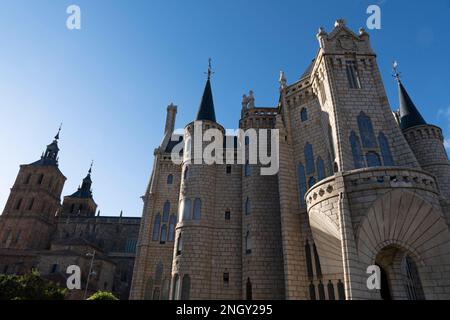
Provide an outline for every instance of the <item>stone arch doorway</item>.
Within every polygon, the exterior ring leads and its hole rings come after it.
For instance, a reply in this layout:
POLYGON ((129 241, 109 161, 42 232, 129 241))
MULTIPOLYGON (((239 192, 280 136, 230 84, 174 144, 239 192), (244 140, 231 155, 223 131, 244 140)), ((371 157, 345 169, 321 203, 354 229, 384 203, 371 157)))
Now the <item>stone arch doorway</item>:
POLYGON ((380 267, 381 274, 379 295, 382 300, 424 300, 425 297, 422 285, 422 281, 417 267, 416 260, 410 252, 398 246, 393 245, 389 245, 378 252, 375 260, 375 264, 380 267))
MULTIPOLYGON (((450 264, 450 234, 448 226, 441 211, 423 198, 419 192, 412 192, 402 189, 396 189, 380 196, 366 212, 359 225, 356 235, 356 244, 361 270, 365 270, 371 265, 378 263, 387 274, 387 279, 389 291, 393 299, 450 299, 450 273, 446 267, 450 264)), ((376 290, 370 290, 363 282, 360 297, 366 299, 381 299, 380 292, 376 290)), ((367 280, 363 275, 364 282, 367 280)))

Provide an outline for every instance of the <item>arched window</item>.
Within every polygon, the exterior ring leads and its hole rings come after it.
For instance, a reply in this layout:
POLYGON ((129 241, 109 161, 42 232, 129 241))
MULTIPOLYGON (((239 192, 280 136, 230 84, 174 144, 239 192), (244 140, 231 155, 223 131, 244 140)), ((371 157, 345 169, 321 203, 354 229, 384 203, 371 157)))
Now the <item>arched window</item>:
POLYGON ((184 201, 183 216, 183 220, 186 221, 190 220, 191 216, 191 211, 192 201, 189 199, 185 199, 184 201))
POLYGON ((180 232, 178 236, 177 243, 177 251, 176 255, 178 256, 181 255, 183 248, 183 242, 182 233, 180 232))
POLYGON ((173 175, 171 174, 170 173, 167 177, 167 184, 171 185, 172 183, 173 185, 173 175))
POLYGON ((365 166, 364 160, 362 155, 361 146, 360 142, 358 137, 354 131, 351 131, 350 138, 350 142, 354 163, 355 169, 364 168, 365 166))
POLYGON ((305 205, 305 200, 304 198, 307 190, 307 186, 305 170, 304 166, 301 164, 297 166, 298 176, 299 182, 298 183, 299 189, 300 203, 303 208, 305 205))
POLYGON ((318 180, 320 181, 326 178, 326 176, 324 162, 320 156, 317 159, 317 168, 318 180))
POLYGON ((313 268, 311 250, 310 245, 308 241, 306 241, 305 248, 306 263, 307 269, 308 278, 311 280, 313 279, 313 268))
POLYGON ((248 160, 247 159, 245 166, 244 165, 244 170, 245 172, 244 171, 245 176, 250 176, 251 174, 251 168, 248 160))
POLYGON ((171 215, 170 217, 169 224, 169 241, 174 241, 175 237, 175 233, 176 217, 175 215, 171 215))
POLYGON ((193 220, 200 220, 201 216, 201 210, 202 204, 201 199, 197 198, 194 201, 194 205, 193 220))
POLYGON ((252 300, 252 284, 250 278, 247 278, 246 289, 246 300, 252 300))
POLYGON ((335 300, 335 297, 334 286, 330 279, 327 286, 328 295, 328 299, 331 300, 335 300))
POLYGON ((160 289, 161 288, 157 287, 154 289, 153 298, 152 300, 160 300, 160 289))
POLYGON ((375 152, 371 151, 366 154, 366 158, 368 167, 376 167, 381 166, 381 163, 379 155, 375 152))
POLYGON ((184 172, 183 179, 185 180, 187 179, 189 174, 189 170, 188 166, 186 166, 184 172))
POLYGON ((164 203, 163 212, 163 222, 166 223, 169 221, 170 207, 170 203, 171 202, 167 201, 164 203))
POLYGON ((25 184, 29 184, 31 178, 31 174, 29 174, 26 176, 25 183, 25 184))
POLYGON ((311 144, 307 143, 304 148, 304 155, 306 163, 306 174, 309 175, 313 173, 314 173, 315 169, 314 160, 313 148, 311 144))
POLYGON ((395 165, 391 152, 389 145, 389 143, 385 135, 381 132, 380 131, 378 138, 378 140, 380 147, 383 160, 384 166, 393 166, 395 165))
POLYGON ((167 240, 167 225, 164 224, 161 229, 161 233, 160 244, 165 244, 165 243, 167 240))
POLYGON ((28 210, 32 210, 33 208, 34 203, 35 199, 33 198, 32 198, 29 203, 28 210))
POLYGON ((325 293, 324 286, 322 282, 323 281, 319 281, 318 288, 319 296, 319 300, 325 300, 325 293))
POLYGON ((245 238, 245 242, 246 254, 251 254, 252 250, 252 241, 250 231, 248 225, 245 238))
POLYGON ((313 244, 314 262, 315 260, 316 271, 317 277, 321 278, 322 276, 322 274, 320 260, 317 250, 316 246, 317 245, 313 244))
POLYGON ((189 300, 190 292, 190 279, 189 275, 184 275, 183 278, 182 282, 181 295, 181 300, 189 300))
POLYGON ((408 299, 409 300, 425 300, 425 298, 421 282, 417 268, 415 263, 409 255, 405 255, 401 263, 401 271, 408 299))
POLYGON ((153 282, 152 278, 149 278, 146 283, 145 290, 144 299, 147 300, 151 300, 153 296, 153 282))
POLYGON ((372 124, 370 117, 367 116, 364 112, 360 112, 360 113, 357 118, 358 125, 362 143, 363 148, 376 148, 377 144, 372 124))
POLYGON ((170 281, 166 279, 166 280, 163 281, 162 289, 162 293, 161 298, 163 300, 167 300, 169 299, 170 281))
POLYGON ((19 199, 16 204, 15 209, 18 210, 22 207, 21 206, 23 200, 21 199, 19 199))
POLYGON ((157 241, 159 238, 161 222, 161 216, 158 212, 158 214, 155 218, 154 227, 153 225, 152 239, 153 241, 157 241))
POLYGON ((308 113, 306 108, 302 108, 300 114, 302 123, 303 122, 307 120, 308 120, 308 113))
POLYGON ((310 300, 316 300, 316 298, 315 287, 313 283, 311 281, 310 287, 309 285, 309 290, 310 300))
POLYGON ((155 285, 160 285, 162 281, 163 272, 164 268, 162 262, 159 262, 155 269, 155 285))
POLYGON ((245 215, 247 215, 247 216, 251 214, 251 201, 247 196, 245 204, 245 215))
POLYGON ((308 182, 309 188, 313 187, 316 183, 316 179, 312 176, 311 176, 308 182))
POLYGON ((173 281, 172 296, 172 300, 179 300, 180 296, 180 279, 178 274, 175 274, 174 277, 173 281))
POLYGON ((345 294, 345 290, 344 285, 341 281, 341 279, 339 279, 337 284, 338 296, 339 300, 344 300, 346 299, 345 294))
POLYGON ((44 175, 42 174, 40 174, 38 178, 38 184, 41 185, 43 181, 44 175))

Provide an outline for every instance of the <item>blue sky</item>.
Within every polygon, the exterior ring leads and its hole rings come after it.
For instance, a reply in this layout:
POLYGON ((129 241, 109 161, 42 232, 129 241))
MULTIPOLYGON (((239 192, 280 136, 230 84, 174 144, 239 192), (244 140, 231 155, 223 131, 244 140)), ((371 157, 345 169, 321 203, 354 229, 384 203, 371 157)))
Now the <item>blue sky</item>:
POLYGON ((64 123, 60 143, 60 168, 67 178, 63 196, 74 192, 94 159, 93 185, 94 197, 103 215, 118 215, 121 209, 126 216, 139 216, 143 213, 141 199, 149 179, 153 158, 153 151, 162 139, 166 106, 172 102, 178 105, 177 129, 194 119, 203 90, 208 57, 212 58, 215 72, 212 83, 218 121, 226 128, 237 128, 242 94, 254 89, 257 106, 273 106, 277 103, 279 70, 285 70, 288 82, 296 81, 316 53, 318 46, 315 36, 320 25, 330 32, 336 18, 345 18, 349 27, 356 31, 366 23, 368 4, 379 4, 382 11, 382 29, 369 31, 392 108, 397 108, 397 90, 389 67, 395 58, 399 61, 405 86, 428 122, 441 126, 450 138, 450 1, 293 1, 231 0, 227 1, 199 0, 184 1, 42 0, 0 0, 0 151, 0 208, 4 205, 20 165, 36 161, 55 134, 60 122, 64 123), (66 27, 66 8, 73 3, 79 5, 82 13, 82 30, 69 31, 66 27))

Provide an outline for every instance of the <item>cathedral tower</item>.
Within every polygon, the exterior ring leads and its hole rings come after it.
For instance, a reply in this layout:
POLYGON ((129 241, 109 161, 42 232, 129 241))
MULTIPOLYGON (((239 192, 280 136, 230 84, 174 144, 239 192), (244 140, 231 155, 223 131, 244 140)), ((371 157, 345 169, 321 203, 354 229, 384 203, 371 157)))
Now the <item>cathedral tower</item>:
POLYGON ((70 215, 74 216, 93 217, 95 216, 97 205, 94 201, 91 188, 92 184, 91 174, 92 172, 92 163, 87 175, 83 180, 81 185, 76 192, 69 196, 65 196, 62 207, 61 215, 64 216, 70 215))
POLYGON ((59 151, 58 142, 60 133, 59 130, 52 143, 48 145, 40 160, 28 165, 21 165, 18 175, 14 184, 2 215, 0 218, 0 247, 4 248, 23 249, 32 249, 36 250, 47 249, 50 244, 50 239, 55 227, 55 216, 60 208, 60 197, 66 178, 61 172, 58 167, 58 155, 59 151))

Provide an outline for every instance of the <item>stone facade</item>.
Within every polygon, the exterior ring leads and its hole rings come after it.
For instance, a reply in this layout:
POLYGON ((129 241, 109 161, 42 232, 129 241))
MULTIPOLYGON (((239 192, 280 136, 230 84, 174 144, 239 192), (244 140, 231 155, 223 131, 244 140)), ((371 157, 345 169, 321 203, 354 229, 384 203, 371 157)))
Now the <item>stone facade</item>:
MULTIPOLYGON (((261 165, 195 163, 196 151, 205 152, 209 143, 193 146, 194 136, 214 127, 225 136, 223 127, 216 121, 210 83, 210 72, 196 120, 186 126, 183 135, 173 135, 177 106, 169 105, 163 141, 155 151, 155 159, 149 186, 144 197, 144 209, 140 230, 130 298, 135 299, 396 299, 450 299, 450 209, 449 198, 450 170, 441 129, 425 123, 398 79, 400 90, 400 111, 392 113, 368 35, 362 28, 357 35, 348 28, 343 20, 338 20, 330 34, 321 27, 318 34, 319 51, 305 73, 294 83, 288 85, 283 72, 280 77, 279 106, 268 108, 255 107, 253 92, 243 98, 239 129, 279 129, 279 172, 271 176, 259 175, 261 165), (367 285, 367 267, 377 265, 380 271, 381 289, 370 290, 367 285), (172 161, 175 154, 184 156, 179 163, 172 161), (197 123, 201 131, 194 130, 197 123)), ((239 153, 235 147, 226 146, 219 158, 228 153, 239 153)))

